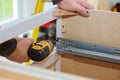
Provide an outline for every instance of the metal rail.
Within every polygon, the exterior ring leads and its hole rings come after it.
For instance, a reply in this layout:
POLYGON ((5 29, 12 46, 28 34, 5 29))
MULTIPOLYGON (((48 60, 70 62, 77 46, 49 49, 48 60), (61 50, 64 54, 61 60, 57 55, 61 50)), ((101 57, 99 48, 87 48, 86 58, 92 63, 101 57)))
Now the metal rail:
POLYGON ((97 44, 93 44, 85 42, 72 40, 60 38, 58 38, 57 43, 57 51, 60 52, 67 54, 71 54, 73 55, 85 57, 99 60, 109 62, 120 64, 120 49, 118 48, 111 47, 97 44))

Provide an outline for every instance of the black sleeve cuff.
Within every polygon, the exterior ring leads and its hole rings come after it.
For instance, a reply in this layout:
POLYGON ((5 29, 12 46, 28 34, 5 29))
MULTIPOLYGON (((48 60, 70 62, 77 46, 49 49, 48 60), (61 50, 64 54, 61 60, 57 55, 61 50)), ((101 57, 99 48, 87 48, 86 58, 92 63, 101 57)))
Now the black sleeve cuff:
POLYGON ((52 0, 52 1, 54 5, 60 2, 61 1, 63 0, 52 0))
POLYGON ((17 44, 17 43, 16 39, 12 38, 14 39, 11 39, 7 41, 0 44, 0 55, 4 57, 8 57, 9 56, 15 51, 17 44))

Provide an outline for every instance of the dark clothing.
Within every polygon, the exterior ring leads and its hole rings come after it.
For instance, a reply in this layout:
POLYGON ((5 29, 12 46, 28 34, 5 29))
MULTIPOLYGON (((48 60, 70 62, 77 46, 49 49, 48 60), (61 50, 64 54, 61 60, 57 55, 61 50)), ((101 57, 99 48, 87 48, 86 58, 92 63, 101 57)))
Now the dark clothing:
POLYGON ((54 5, 63 0, 52 0, 52 1, 54 5))
MULTIPOLYGON (((10 56, 14 51, 16 49, 17 43, 16 39, 12 38, 14 39, 11 39, 7 41, 0 44, 0 55, 6 57, 10 56)), ((21 45, 21 47, 22 47, 22 46, 21 45)))

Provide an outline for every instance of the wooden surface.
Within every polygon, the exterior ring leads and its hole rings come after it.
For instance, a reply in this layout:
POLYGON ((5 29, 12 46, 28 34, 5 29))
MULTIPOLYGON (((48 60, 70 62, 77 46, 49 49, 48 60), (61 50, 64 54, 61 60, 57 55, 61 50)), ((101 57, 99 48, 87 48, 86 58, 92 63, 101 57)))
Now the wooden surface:
POLYGON ((9 63, 5 61, 2 61, 1 59, 0 64, 0 80, 91 80, 90 78, 82 77, 81 77, 74 75, 66 74, 61 72, 57 72, 50 70, 44 69, 39 67, 39 68, 27 66, 16 63, 10 62, 9 63))
POLYGON ((61 9, 57 9, 53 11, 53 15, 57 17, 66 16, 76 15, 79 14, 71 11, 68 11, 61 9))
MULTIPOLYGON (((74 16, 67 17, 63 17, 62 22, 62 38, 66 38, 68 39, 82 41, 90 43, 98 44, 103 45, 120 48, 120 13, 109 12, 105 11, 99 11, 91 10, 90 12, 91 16, 87 18, 86 17, 82 17, 78 15, 74 16)), ((109 63, 103 62, 96 60, 80 57, 70 55, 66 54, 68 55, 63 55, 62 64, 62 71, 65 72, 78 75, 81 76, 87 77, 96 80, 119 80, 120 78, 120 65, 109 63)))
POLYGON ((0 69, 0 80, 2 80, 45 80, 41 78, 41 79, 40 78, 36 78, 31 76, 26 75, 28 74, 24 75, 26 74, 21 74, 19 73, 6 70, 0 69))
POLYGON ((103 62, 102 62, 95 60, 85 58, 73 56, 71 55, 63 55, 62 64, 62 71, 71 74, 69 73, 73 74, 89 78, 95 80, 119 80, 120 78, 120 65, 114 64, 103 62))
POLYGON ((62 37, 65 38, 69 39, 78 40, 86 42, 98 44, 110 46, 120 48, 120 13, 109 12, 105 11, 98 11, 92 10, 94 11, 90 11, 91 16, 87 18, 79 16, 78 14, 77 16, 65 17, 63 18, 63 22, 62 22, 64 27, 62 27, 63 32, 62 37))

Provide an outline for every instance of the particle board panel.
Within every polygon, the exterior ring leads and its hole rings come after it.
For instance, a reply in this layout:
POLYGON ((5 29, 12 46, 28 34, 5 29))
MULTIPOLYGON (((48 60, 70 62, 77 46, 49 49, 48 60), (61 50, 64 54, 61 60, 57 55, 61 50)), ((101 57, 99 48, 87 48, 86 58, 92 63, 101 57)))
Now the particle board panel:
MULTIPOLYGON (((111 11, 95 10, 90 10, 90 17, 83 17, 79 15, 73 16, 69 16, 63 17, 62 22, 62 35, 61 37, 63 38, 80 41, 97 44, 114 47, 120 48, 120 35, 119 37, 120 31, 120 13, 110 12, 111 11)), ((81 57, 65 54, 63 55, 62 56, 62 71, 65 72, 82 76, 94 79, 95 80, 116 80, 120 79, 120 65, 101 61, 88 58, 81 57)))
POLYGON ((62 33, 62 38, 66 38, 69 39, 82 41, 91 43, 103 45, 115 47, 120 48, 120 13, 107 11, 97 10, 91 10, 89 11, 91 15, 89 16, 91 17, 83 17, 79 15, 67 17, 63 17, 62 22, 63 25, 62 30, 63 30, 62 33))
POLYGON ((73 74, 85 77, 90 78, 94 80, 116 80, 120 79, 120 65, 108 63, 99 61, 86 58, 80 57, 69 55, 63 55, 62 64, 62 71, 70 74, 73 74))

